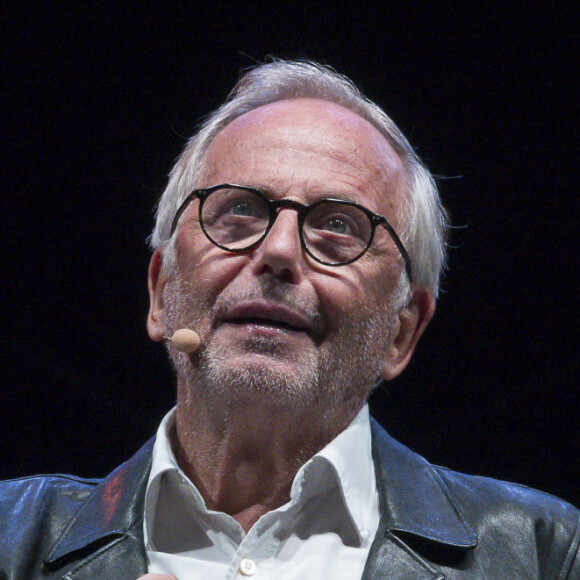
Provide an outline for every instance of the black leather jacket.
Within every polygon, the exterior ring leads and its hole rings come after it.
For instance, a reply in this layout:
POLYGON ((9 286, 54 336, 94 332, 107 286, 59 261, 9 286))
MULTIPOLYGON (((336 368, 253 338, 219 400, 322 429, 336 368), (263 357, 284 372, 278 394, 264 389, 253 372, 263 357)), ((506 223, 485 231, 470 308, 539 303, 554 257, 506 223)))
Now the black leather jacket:
MULTIPOLYGON (((373 421, 373 450, 380 496, 381 521, 362 579, 546 579, 580 579, 580 558, 578 554, 580 538, 579 511, 565 502, 525 487, 480 477, 463 475, 432 465, 391 438, 373 421)), ((46 476, 25 478, 0 483, 0 580, 58 579, 81 580, 135 580, 146 572, 146 556, 143 540, 143 502, 151 462, 152 440, 131 459, 103 480, 83 480, 69 476, 46 476)))

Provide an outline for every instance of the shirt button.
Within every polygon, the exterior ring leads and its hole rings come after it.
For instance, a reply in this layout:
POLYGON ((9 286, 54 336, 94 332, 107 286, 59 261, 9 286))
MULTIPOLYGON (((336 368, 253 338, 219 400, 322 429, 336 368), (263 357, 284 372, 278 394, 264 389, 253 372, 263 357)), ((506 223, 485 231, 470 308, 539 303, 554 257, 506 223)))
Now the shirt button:
POLYGON ((239 572, 244 576, 253 576, 256 572, 257 568, 255 563, 253 560, 244 558, 246 559, 242 559, 239 565, 239 572))

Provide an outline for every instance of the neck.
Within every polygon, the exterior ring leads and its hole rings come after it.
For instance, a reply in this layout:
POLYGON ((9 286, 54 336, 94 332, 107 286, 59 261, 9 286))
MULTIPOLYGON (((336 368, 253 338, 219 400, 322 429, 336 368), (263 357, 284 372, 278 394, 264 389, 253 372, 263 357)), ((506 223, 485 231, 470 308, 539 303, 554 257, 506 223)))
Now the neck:
POLYGON ((209 509, 225 512, 233 516, 247 532, 262 515, 288 502, 292 483, 299 468, 347 427, 361 407, 350 404, 348 409, 343 408, 324 411, 314 405, 296 409, 288 403, 282 404, 278 401, 226 401, 199 396, 178 397, 176 422, 177 458, 181 467, 199 490, 209 509))

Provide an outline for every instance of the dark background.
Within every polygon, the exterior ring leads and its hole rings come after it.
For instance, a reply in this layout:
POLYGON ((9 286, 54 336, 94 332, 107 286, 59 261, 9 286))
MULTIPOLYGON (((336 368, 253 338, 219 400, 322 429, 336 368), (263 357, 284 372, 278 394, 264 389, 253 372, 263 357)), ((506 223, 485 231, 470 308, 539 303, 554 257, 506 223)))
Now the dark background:
POLYGON ((283 3, 277 6, 222 2, 107 3, 95 2, 24 3, 3 9, 2 108, 2 282, 0 478, 43 472, 70 472, 85 476, 102 476, 130 456, 155 430, 160 419, 174 402, 174 379, 162 347, 147 340, 144 323, 147 309, 146 276, 149 254, 145 241, 153 225, 152 210, 175 158, 201 118, 222 101, 242 70, 267 56, 319 59, 351 77, 395 119, 436 175, 454 224, 449 271, 436 317, 405 375, 372 397, 374 411, 392 434, 433 461, 460 470, 526 483, 579 503, 578 476, 578 255, 576 95, 572 82, 577 72, 572 32, 576 27, 573 8, 536 8, 536 3, 473 3, 469 9, 453 2, 283 3))

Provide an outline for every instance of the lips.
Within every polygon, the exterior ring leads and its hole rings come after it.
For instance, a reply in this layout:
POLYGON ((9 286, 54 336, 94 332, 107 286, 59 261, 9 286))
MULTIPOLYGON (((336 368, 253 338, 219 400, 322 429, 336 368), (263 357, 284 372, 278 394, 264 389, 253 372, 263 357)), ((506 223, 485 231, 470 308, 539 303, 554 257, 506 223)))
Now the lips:
POLYGON ((309 316, 285 306, 263 302, 252 302, 240 302, 226 312, 222 323, 241 325, 248 324, 271 327, 287 331, 312 333, 315 328, 315 324, 309 316))

